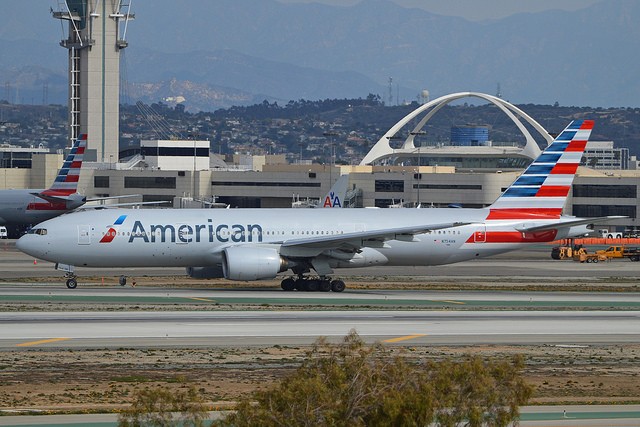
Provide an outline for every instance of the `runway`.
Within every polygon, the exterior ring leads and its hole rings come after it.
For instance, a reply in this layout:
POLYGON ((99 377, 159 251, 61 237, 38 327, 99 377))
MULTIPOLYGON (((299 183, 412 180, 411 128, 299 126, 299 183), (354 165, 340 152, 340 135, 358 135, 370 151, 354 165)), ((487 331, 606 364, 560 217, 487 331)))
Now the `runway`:
POLYGON ((353 329, 366 340, 416 345, 445 344, 467 345, 472 344, 542 344, 583 345, 609 343, 635 343, 640 339, 640 314, 636 311, 535 311, 527 312, 481 311, 339 311, 324 310, 320 311, 228 311, 208 312, 196 311, 140 312, 94 312, 0 313, 0 347, 7 349, 34 347, 92 348, 189 346, 272 345, 310 344, 319 336, 341 338, 353 329))

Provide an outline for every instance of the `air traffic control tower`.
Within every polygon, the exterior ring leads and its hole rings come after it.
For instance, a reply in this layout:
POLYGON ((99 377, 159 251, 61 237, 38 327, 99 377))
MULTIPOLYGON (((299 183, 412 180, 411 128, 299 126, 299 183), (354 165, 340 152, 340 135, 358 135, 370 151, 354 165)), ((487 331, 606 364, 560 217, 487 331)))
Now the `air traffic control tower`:
POLYGON ((53 17, 68 22, 68 37, 59 43, 68 50, 68 64, 69 97, 68 101, 69 119, 69 146, 81 132, 88 134, 88 151, 86 160, 93 160, 100 162, 113 162, 118 160, 119 146, 119 79, 120 51, 127 47, 126 36, 127 25, 135 16, 129 12, 130 4, 122 0, 58 0, 58 11, 53 11, 53 17), (96 158, 92 159, 91 151, 96 152, 96 158))

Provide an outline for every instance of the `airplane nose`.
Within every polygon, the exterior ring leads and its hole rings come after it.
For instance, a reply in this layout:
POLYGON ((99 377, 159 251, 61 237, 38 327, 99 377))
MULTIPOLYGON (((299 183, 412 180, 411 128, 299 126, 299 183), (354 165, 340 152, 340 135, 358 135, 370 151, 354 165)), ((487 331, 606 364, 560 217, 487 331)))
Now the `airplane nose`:
POLYGON ((16 241, 16 248, 22 252, 33 256, 37 256, 36 246, 37 248, 37 242, 34 242, 34 237, 36 236, 30 235, 24 235, 16 241))

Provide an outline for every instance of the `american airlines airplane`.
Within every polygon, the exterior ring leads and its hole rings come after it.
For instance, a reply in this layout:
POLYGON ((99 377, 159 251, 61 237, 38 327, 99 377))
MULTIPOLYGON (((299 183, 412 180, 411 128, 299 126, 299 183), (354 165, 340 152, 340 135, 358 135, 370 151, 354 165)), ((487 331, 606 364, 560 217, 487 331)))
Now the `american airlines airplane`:
POLYGON ((81 206, 86 203, 86 198, 77 192, 77 188, 83 157, 87 142, 86 134, 81 134, 73 145, 71 150, 64 162, 52 186, 48 189, 16 189, 0 190, 0 224, 22 225, 35 224, 57 216, 81 206))
MULTIPOLYGON (((340 279, 331 279, 334 269, 376 266, 404 266, 448 264, 506 252, 528 245, 583 235, 593 229, 591 224, 613 218, 579 218, 562 215, 562 210, 593 125, 593 120, 573 121, 492 205, 486 208, 370 209, 236 209, 210 210, 170 209, 136 210, 110 209, 76 212, 43 222, 17 241, 17 246, 21 251, 38 258, 57 263, 56 268, 67 271, 67 287, 74 288, 78 284, 73 267, 186 267, 188 276, 199 278, 222 278, 245 281, 275 278, 280 273, 291 270, 294 275, 281 281, 283 290, 328 291, 342 292, 346 284, 340 279)), ((121 284, 127 283, 123 275, 121 284)))

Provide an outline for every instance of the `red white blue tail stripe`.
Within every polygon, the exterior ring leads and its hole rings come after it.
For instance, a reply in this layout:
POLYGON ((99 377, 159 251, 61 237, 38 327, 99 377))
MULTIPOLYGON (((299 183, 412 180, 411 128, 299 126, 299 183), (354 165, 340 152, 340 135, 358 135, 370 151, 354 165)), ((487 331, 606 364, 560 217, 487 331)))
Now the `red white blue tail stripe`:
POLYGON ((594 124, 593 120, 576 120, 569 125, 501 196, 491 207, 487 220, 493 220, 540 218, 560 218, 568 194, 594 124))
POLYGON ((76 193, 78 184, 83 157, 87 144, 87 134, 81 134, 73 145, 69 154, 65 160, 53 184, 49 189, 41 193, 46 196, 67 196, 76 193))

